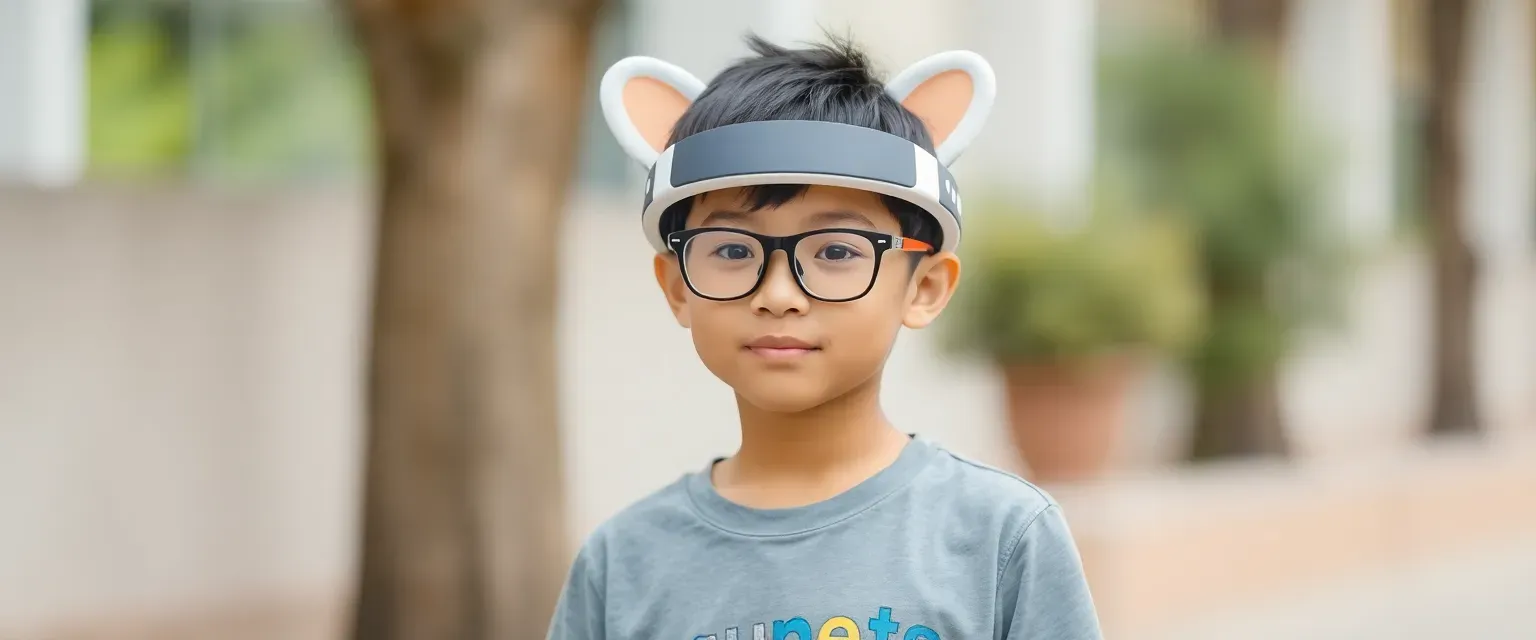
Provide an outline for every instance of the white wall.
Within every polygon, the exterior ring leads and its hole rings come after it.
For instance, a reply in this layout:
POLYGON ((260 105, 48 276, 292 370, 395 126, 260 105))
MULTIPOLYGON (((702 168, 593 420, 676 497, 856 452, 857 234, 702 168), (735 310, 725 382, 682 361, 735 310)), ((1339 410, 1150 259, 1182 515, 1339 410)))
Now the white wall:
POLYGON ((0 178, 20 179, 45 184, 67 184, 77 179, 82 171, 85 153, 85 87, 86 9, 84 0, 5 0, 0 3, 0 178))
POLYGON ((1396 219, 1393 198, 1394 101, 1396 92, 1393 61, 1392 0, 1304 0, 1294 4, 1289 44, 1290 82, 1310 130, 1323 135, 1329 157, 1329 211, 1343 232, 1366 247, 1389 236, 1396 219))
POLYGON ((987 184, 1026 189, 1025 193, 1039 199, 1043 214, 1067 217, 1085 201, 1093 164, 1094 130, 1094 56, 1096 48, 1096 10, 1094 2, 1043 0, 972 0, 960 27, 965 37, 961 46, 977 51, 988 59, 997 74, 997 100, 986 129, 967 156, 962 178, 974 187, 987 184))
POLYGON ((709 2, 690 0, 628 0, 631 4, 638 50, 630 53, 654 56, 680 66, 707 82, 734 59, 749 53, 742 41, 748 30, 761 26, 768 17, 759 4, 750 0, 713 0, 709 2))
MULTIPOLYGON (((1466 181, 1463 202, 1469 215, 1469 236, 1480 256, 1481 288, 1476 321, 1483 336, 1536 332, 1536 288, 1526 279, 1536 256, 1536 89, 1532 63, 1536 58, 1536 9, 1529 0, 1476 0, 1469 25, 1469 66, 1463 134, 1465 139, 1466 181)), ((1477 342, 1478 373, 1485 381, 1481 390, 1487 416, 1495 420, 1533 410, 1536 399, 1536 340, 1483 339, 1477 342)))
POLYGON ((1469 23, 1467 84, 1465 88, 1466 116, 1462 127, 1466 142, 1466 187, 1464 200, 1472 225, 1470 232, 1480 251, 1497 267, 1518 263, 1532 255, 1536 236, 1536 165, 1533 161, 1536 150, 1536 73, 1532 72, 1532 61, 1536 56, 1532 30, 1536 25, 1536 11, 1528 0, 1476 0, 1469 23))
POLYGON ((0 638, 17 625, 60 618, 145 614, 241 601, 332 593, 349 565, 356 494, 360 336, 367 230, 355 197, 156 196, 107 190, 53 195, 0 190, 0 506, 0 638))

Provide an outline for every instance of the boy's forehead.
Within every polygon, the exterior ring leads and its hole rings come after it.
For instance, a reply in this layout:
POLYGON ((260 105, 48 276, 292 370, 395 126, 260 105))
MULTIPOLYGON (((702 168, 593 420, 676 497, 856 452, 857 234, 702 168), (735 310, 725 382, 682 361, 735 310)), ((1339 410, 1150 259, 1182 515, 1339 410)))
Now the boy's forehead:
POLYGON ((688 226, 709 226, 717 224, 765 224, 771 222, 792 222, 801 227, 861 227, 875 229, 895 224, 895 219, 878 194, 866 191, 830 186, 810 185, 803 193, 776 207, 771 206, 756 208, 750 189, 738 187, 707 192, 693 199, 688 226))

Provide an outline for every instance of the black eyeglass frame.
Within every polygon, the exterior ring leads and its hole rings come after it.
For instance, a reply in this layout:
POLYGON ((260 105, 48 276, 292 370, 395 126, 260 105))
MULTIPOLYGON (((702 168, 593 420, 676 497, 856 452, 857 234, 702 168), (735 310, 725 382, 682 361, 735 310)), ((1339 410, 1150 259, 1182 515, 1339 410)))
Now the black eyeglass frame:
POLYGON ((933 254, 936 248, 926 242, 897 235, 865 229, 832 228, 814 230, 788 236, 770 236, 732 227, 701 227, 676 231, 668 234, 666 240, 668 249, 678 257, 678 264, 686 286, 698 297, 717 302, 735 301, 751 296, 759 289, 766 278, 772 255, 778 251, 783 250, 797 286, 810 298, 827 303, 851 302, 866 296, 873 288, 878 278, 883 255, 890 250, 933 254), (869 282, 859 294, 844 298, 827 298, 812 292, 803 279, 801 270, 795 267, 795 250, 800 241, 810 237, 832 233, 857 235, 869 239, 875 248, 874 263, 869 282), (710 232, 729 232, 753 238, 763 247, 764 255, 755 283, 744 294, 728 297, 715 297, 704 294, 694 286, 688 274, 684 252, 689 241, 698 236, 710 232))

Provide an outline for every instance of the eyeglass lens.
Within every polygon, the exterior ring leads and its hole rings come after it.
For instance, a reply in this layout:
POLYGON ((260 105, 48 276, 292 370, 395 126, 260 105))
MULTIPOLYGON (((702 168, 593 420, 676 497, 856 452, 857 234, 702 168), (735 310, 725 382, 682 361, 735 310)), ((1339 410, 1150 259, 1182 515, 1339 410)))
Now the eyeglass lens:
MULTIPOLYGON (((876 249, 871 240, 861 235, 842 232, 824 232, 803 237, 795 247, 792 265, 803 287, 813 296, 827 300, 848 300, 862 295, 875 279, 876 249)), ((769 256, 757 239, 743 233, 713 229, 694 236, 686 244, 682 252, 685 276, 695 291, 707 298, 733 298, 745 295, 757 285, 769 256)))

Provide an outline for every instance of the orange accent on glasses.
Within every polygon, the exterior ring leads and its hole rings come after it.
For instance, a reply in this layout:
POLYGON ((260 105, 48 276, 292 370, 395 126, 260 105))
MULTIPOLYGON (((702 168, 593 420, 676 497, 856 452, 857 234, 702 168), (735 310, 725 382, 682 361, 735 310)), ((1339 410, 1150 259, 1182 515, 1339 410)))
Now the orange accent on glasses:
POLYGON ((928 252, 933 251, 932 245, 922 241, 910 238, 903 237, 901 240, 901 246, 900 250, 910 252, 928 252))

